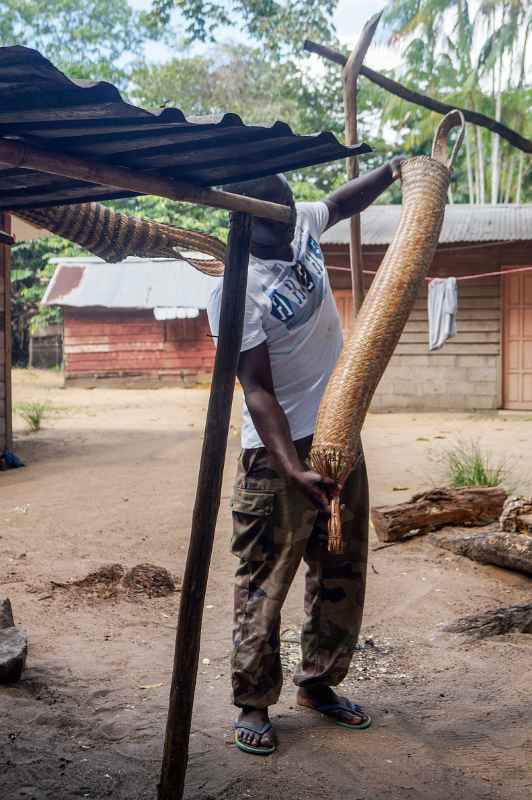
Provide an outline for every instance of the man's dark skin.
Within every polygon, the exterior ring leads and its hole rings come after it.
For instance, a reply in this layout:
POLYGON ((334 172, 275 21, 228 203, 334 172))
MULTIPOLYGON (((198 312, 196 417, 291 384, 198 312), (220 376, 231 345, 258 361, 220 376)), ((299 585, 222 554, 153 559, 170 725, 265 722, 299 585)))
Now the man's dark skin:
MULTIPOLYGON (((338 490, 334 481, 308 469, 301 463, 292 439, 287 418, 275 395, 267 342, 240 354, 238 376, 244 392, 247 406, 256 429, 277 470, 295 484, 323 513, 330 514, 330 500, 338 490)), ((398 156, 383 166, 345 184, 324 199, 329 211, 329 227, 364 210, 398 177, 400 164, 405 158, 398 156)), ((263 260, 277 259, 290 262, 294 259, 291 244, 294 232, 293 225, 255 218, 253 222, 250 247, 252 255, 263 260)), ((273 176, 260 182, 260 192, 254 192, 253 196, 295 208, 294 198, 288 182, 280 176, 273 176)), ((308 707, 337 702, 337 696, 331 687, 322 684, 298 689, 297 703, 308 707)), ((244 706, 237 721, 259 728, 269 721, 268 710, 244 706)), ((274 743, 273 729, 261 735, 240 728, 238 735, 241 741, 253 747, 271 747, 274 743)), ((337 720, 356 726, 363 721, 362 715, 346 711, 338 713, 337 720)))

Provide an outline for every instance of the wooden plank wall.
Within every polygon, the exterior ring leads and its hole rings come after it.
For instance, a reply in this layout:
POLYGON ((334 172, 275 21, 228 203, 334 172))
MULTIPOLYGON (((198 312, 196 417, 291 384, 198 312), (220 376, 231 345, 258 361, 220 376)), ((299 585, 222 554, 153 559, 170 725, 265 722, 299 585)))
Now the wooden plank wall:
POLYGON ((212 371, 215 352, 206 314, 203 310, 196 319, 175 320, 163 322, 155 320, 152 311, 133 311, 82 309, 72 309, 64 308, 64 354, 65 378, 67 382, 98 378, 115 379, 136 378, 154 381, 166 380, 170 382, 186 384, 201 380, 212 371))
MULTIPOLYGON (((12 448, 12 412, 11 389, 11 341, 10 318, 10 247, 0 245, 0 452, 7 448, 12 448)), ((10 231, 10 217, 6 214, 0 214, 0 228, 6 231, 10 231)))
MULTIPOLYGON (((502 336, 501 277, 494 276, 459 283, 458 334, 439 351, 428 353, 427 286, 421 290, 398 346, 375 395, 372 410, 400 410, 495 409, 501 407, 501 346, 502 336)), ((468 275, 501 270, 503 265, 523 265, 532 261, 529 243, 520 243, 511 246, 459 247, 437 254, 431 274, 439 277, 468 275)), ((351 317, 349 273, 329 270, 340 313, 346 323, 351 317)), ((326 248, 327 265, 348 266, 347 248, 326 248)), ((381 261, 384 250, 365 250, 364 268, 375 271, 381 261)), ((372 279, 367 275, 368 288, 372 279)))

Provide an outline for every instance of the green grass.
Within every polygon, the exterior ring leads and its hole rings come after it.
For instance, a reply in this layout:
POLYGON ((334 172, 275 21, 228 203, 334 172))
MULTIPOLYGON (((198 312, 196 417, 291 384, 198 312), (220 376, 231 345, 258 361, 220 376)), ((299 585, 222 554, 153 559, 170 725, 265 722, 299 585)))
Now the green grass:
POLYGON ((443 455, 447 480, 450 485, 455 488, 462 488, 472 486, 484 486, 491 487, 501 485, 507 476, 507 469, 505 463, 492 461, 489 453, 483 451, 478 441, 468 443, 460 443, 446 451, 443 455))
POLYGON ((18 404, 15 409, 26 423, 30 432, 36 432, 40 430, 42 421, 49 409, 48 405, 44 403, 33 402, 18 404))

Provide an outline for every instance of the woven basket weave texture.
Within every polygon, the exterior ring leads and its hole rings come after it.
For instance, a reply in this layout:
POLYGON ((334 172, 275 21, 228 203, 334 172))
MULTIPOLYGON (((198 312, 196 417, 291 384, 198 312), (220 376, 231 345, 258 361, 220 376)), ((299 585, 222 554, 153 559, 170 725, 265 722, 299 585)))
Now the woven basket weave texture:
POLYGON ((99 203, 80 204, 16 211, 18 216, 76 243, 108 262, 119 262, 130 256, 153 258, 182 258, 206 274, 218 276, 223 274, 224 266, 225 245, 214 236, 131 216, 113 210, 99 203), (194 250, 211 258, 199 259, 182 254, 182 250, 194 250))
POLYGON ((365 300, 326 389, 320 407, 314 441, 313 456, 320 458, 319 451, 339 450, 343 453, 337 467, 340 474, 330 476, 341 480, 354 464, 359 447, 360 431, 372 397, 400 337, 411 310, 417 292, 430 267, 437 244, 442 224, 450 172, 443 164, 428 157, 420 156, 403 163, 401 170, 403 201, 402 212, 398 231, 386 254, 365 300))
MULTIPOLYGON (((442 226, 452 163, 464 136, 464 119, 460 112, 454 111, 444 117, 437 130, 433 145, 433 157, 421 156, 403 162, 401 166, 402 209, 398 229, 358 314, 352 330, 329 381, 320 405, 311 455, 312 466, 322 475, 332 478, 340 488, 355 465, 361 451, 360 436, 364 420, 374 393, 398 342, 411 311, 418 291, 431 266, 442 226), (453 127, 461 128, 449 158, 447 152, 447 137, 453 127)), ((343 549, 340 502, 336 496, 332 503, 329 525, 329 550, 341 553, 343 549)))

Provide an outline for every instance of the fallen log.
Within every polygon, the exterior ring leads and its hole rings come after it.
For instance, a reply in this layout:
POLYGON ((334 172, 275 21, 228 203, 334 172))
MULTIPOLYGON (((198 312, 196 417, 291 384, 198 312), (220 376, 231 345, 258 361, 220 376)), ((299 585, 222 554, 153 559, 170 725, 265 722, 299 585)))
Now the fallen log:
POLYGON ((433 534, 430 539, 431 543, 457 554, 462 555, 484 564, 490 564, 511 569, 532 575, 532 535, 511 533, 490 526, 488 530, 473 531, 466 529, 452 528, 433 534))
POLYGON ((521 497, 509 497, 505 503, 500 519, 500 528, 505 531, 513 533, 528 533, 532 534, 532 500, 521 497))
POLYGON ((510 633, 521 633, 532 634, 532 603, 503 607, 474 615, 463 617, 444 627, 444 631, 459 633, 464 633, 475 638, 483 638, 510 633))
POLYGON ((409 502, 373 508, 370 516, 377 536, 381 542, 391 542, 399 540, 410 532, 426 533, 449 525, 470 526, 481 526, 498 520, 507 496, 505 491, 499 487, 473 487, 464 489, 456 489, 439 488, 413 496, 409 502))

